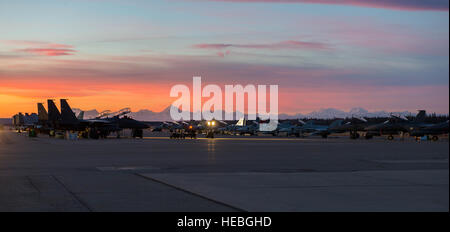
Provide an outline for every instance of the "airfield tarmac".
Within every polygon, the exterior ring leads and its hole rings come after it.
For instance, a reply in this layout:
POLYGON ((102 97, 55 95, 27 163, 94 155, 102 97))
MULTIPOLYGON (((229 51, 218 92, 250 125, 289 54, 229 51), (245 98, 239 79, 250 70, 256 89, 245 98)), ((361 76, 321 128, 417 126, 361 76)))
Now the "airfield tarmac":
POLYGON ((449 149, 448 138, 435 142, 428 141, 416 142, 411 139, 388 141, 383 138, 351 140, 345 137, 324 139, 320 138, 299 138, 232 136, 214 139, 180 140, 170 140, 162 133, 146 134, 145 139, 64 140, 45 137, 30 138, 25 135, 4 130, 0 132, 0 211, 309 211, 449 211, 449 149))

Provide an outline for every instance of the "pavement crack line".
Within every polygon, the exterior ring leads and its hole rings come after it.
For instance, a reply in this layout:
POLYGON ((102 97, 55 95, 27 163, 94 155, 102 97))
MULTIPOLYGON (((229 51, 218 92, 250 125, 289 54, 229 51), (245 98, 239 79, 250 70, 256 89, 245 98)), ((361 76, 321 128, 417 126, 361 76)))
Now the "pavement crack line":
POLYGON ((26 177, 30 184, 38 193, 40 196, 41 192, 40 189, 33 183, 32 179, 28 176, 26 176, 26 177))
POLYGON ((191 191, 187 190, 171 184, 146 176, 139 173, 134 173, 135 175, 145 179, 148 180, 156 182, 167 186, 186 193, 194 196, 199 197, 205 200, 224 206, 235 210, 239 212, 248 212, 245 210, 237 207, 220 201, 207 197, 191 191))
POLYGON ((55 176, 53 175, 51 175, 52 178, 64 188, 67 192, 73 196, 75 200, 76 200, 85 208, 90 212, 94 212, 93 211, 89 206, 87 203, 86 203, 73 192, 60 180, 55 176))

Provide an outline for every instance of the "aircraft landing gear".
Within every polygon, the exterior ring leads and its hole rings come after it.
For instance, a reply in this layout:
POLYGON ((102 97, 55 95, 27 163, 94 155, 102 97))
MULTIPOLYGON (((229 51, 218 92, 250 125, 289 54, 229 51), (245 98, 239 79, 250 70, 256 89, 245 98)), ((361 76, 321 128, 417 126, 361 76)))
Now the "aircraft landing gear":
POLYGON ((36 133, 35 129, 30 129, 28 134, 30 138, 31 137, 37 137, 37 133, 36 133))
POLYGON ((212 131, 208 131, 206 134, 206 138, 214 138, 214 132, 212 131))
POLYGON ((389 140, 393 140, 394 139, 393 135, 390 135, 386 138, 389 140))
POLYGON ((195 132, 191 132, 193 133, 190 133, 190 138, 193 139, 197 139, 197 136, 195 132))
POLYGON ((143 130, 141 129, 133 129, 132 132, 132 137, 134 138, 138 137, 142 139, 143 137, 143 130))
POLYGON ((354 131, 353 131, 351 132, 350 133, 350 139, 358 139, 360 136, 360 134, 354 131))
POLYGON ((89 132, 88 135, 89 133, 89 138, 94 139, 99 139, 99 134, 97 130, 98 129, 92 128, 88 130, 90 131, 89 132))
POLYGON ((89 137, 89 132, 85 130, 85 131, 80 132, 79 135, 80 138, 88 139, 89 137))

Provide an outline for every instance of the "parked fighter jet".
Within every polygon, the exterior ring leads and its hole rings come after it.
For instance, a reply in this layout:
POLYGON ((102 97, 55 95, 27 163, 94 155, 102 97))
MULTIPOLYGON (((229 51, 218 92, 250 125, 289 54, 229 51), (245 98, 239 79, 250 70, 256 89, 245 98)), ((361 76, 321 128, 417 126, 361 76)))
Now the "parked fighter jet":
POLYGON ((234 133, 236 134, 243 135, 247 134, 252 135, 257 135, 257 134, 259 130, 259 119, 255 121, 248 122, 245 118, 241 118, 236 124, 234 128, 234 133))
MULTIPOLYGON (((352 139, 356 139, 360 137, 360 133, 364 133, 365 132, 365 128, 371 125, 365 118, 361 117, 352 117, 351 119, 346 122, 339 125, 335 125, 335 126, 329 128, 330 135, 332 133, 344 133, 349 132, 350 134, 350 138, 352 139)), ((366 134, 365 138, 368 139, 372 138, 372 136, 366 134)))
POLYGON ((439 139, 438 135, 448 134, 449 132, 449 121, 447 120, 446 122, 425 126, 421 126, 419 125, 410 127, 408 130, 410 136, 420 137, 427 136, 433 136, 430 138, 434 141, 436 141, 439 139))
MULTIPOLYGON (((60 113, 53 100, 49 99, 48 101, 48 119, 47 123, 44 123, 44 130, 46 129, 52 131, 69 131, 80 132, 83 137, 89 137, 95 139, 101 137, 105 137, 112 132, 116 132, 121 129, 115 124, 105 120, 94 119, 90 120, 80 119, 74 113, 71 108, 66 99, 60 99, 61 113, 60 113)), ((46 114, 45 109, 42 104, 38 104, 38 111, 42 119, 45 119, 46 114)))
POLYGON ((237 124, 230 124, 223 122, 222 126, 218 128, 217 127, 217 131, 223 134, 233 134, 235 133, 238 126, 235 125, 237 124))
MULTIPOLYGON (((195 121, 191 120, 193 121, 181 121, 175 122, 177 121, 169 122, 163 122, 157 127, 152 131, 160 131, 164 128, 165 128, 169 129, 170 133, 170 138, 173 139, 183 139, 189 136, 192 140, 193 139, 197 138, 197 134, 202 133, 200 132, 204 131, 207 126, 202 125, 207 123, 206 122, 201 122, 195 121)), ((208 126, 208 130, 214 133, 214 131, 215 127, 211 127, 211 123, 209 123, 208 126)))
POLYGON ((419 110, 419 112, 416 116, 414 120, 411 121, 404 117, 391 115, 390 119, 382 123, 368 126, 365 128, 366 136, 375 136, 388 135, 388 140, 392 140, 394 135, 408 133, 411 128, 423 128, 428 127, 434 124, 425 123, 424 120, 426 116, 426 110, 419 110))
POLYGON ((154 127, 153 127, 152 131, 156 132, 160 132, 164 129, 168 129, 167 130, 171 129, 173 124, 170 122, 169 122, 166 121, 162 122, 158 125, 154 127))
MULTIPOLYGON (((112 132, 116 132, 120 131, 124 129, 132 129, 132 137, 143 137, 143 130, 150 127, 144 123, 131 118, 126 115, 131 112, 130 108, 125 108, 115 112, 105 111, 101 113, 95 119, 87 120, 83 120, 90 123, 99 124, 101 125, 96 127, 104 134, 108 134, 112 132)), ((119 138, 119 133, 118 136, 119 138)))
POLYGON ((301 120, 296 121, 298 122, 293 122, 289 120, 286 121, 280 122, 279 122, 276 129, 272 131, 262 132, 265 134, 270 134, 274 136, 278 136, 280 133, 287 136, 291 136, 293 135, 297 137, 299 137, 303 134, 302 130, 302 126, 306 123, 301 120))
POLYGON ((335 128, 341 125, 342 125, 343 120, 339 119, 334 121, 329 125, 318 125, 313 122, 315 121, 309 121, 307 122, 301 127, 302 133, 310 133, 310 135, 319 135, 323 137, 323 138, 327 138, 330 133, 331 133, 330 129, 333 128, 335 128))
POLYGON ((149 127, 145 124, 123 115, 130 112, 122 111, 110 118, 105 118, 99 117, 92 119, 83 119, 84 112, 82 112, 76 117, 66 99, 60 99, 61 109, 60 113, 53 100, 49 99, 48 101, 48 114, 42 103, 38 103, 38 115, 39 121, 37 125, 38 129, 42 131, 74 131, 82 133, 84 137, 96 138, 109 136, 108 135, 113 132, 118 132, 124 129, 132 129, 133 133, 133 137, 142 137, 142 130, 149 127))
POLYGON ((125 108, 115 112, 111 113, 105 117, 101 117, 100 119, 109 121, 114 123, 118 123, 120 129, 126 129, 141 130, 149 128, 149 126, 148 125, 144 123, 131 118, 132 117, 126 116, 131 112, 130 108, 125 108))

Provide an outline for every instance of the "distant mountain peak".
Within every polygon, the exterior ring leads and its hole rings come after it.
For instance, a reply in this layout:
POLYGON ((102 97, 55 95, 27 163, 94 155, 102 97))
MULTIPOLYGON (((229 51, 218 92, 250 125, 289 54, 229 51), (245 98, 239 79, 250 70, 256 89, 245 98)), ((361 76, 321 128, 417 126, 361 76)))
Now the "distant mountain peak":
POLYGON ((369 113, 369 111, 361 107, 356 107, 352 108, 349 112, 349 113, 357 115, 355 114, 365 114, 369 113))
MULTIPOLYGON (((371 112, 361 107, 355 107, 347 111, 340 110, 335 108, 324 108, 305 114, 282 114, 284 113, 279 114, 279 119, 287 119, 310 118, 324 119, 339 118, 362 117, 389 117, 391 114, 408 116, 415 114, 407 111, 397 112, 393 112, 379 111, 371 112)), ((130 116, 138 120, 147 121, 172 121, 172 118, 170 116, 170 112, 171 108, 176 108, 175 106, 171 105, 159 112, 155 112, 148 109, 142 109, 138 111, 130 113, 130 116)), ((95 109, 93 110, 85 111, 85 118, 92 118, 96 117, 100 113, 95 109)), ((72 110, 77 114, 82 110, 75 108, 72 110)), ((226 112, 221 112, 223 116, 226 112)), ((230 112, 225 114, 231 114, 230 112)))

